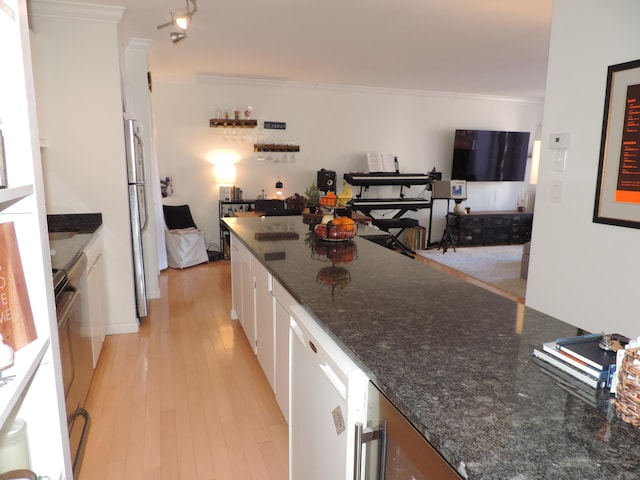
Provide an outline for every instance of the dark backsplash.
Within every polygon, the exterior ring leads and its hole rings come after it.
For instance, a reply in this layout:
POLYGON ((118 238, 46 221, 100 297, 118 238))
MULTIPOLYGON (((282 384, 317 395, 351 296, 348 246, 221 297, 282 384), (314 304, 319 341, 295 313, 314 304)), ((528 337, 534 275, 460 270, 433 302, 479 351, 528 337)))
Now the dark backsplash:
POLYGON ((85 213, 81 214, 47 214, 48 232, 65 232, 88 233, 93 233, 102 223, 102 213, 85 213))

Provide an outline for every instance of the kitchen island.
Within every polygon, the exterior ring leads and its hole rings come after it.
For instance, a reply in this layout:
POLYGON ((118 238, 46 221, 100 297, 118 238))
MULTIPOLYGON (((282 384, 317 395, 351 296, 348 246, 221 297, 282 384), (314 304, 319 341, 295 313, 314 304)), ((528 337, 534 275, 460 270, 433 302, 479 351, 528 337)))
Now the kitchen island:
POLYGON ((577 328, 393 252, 359 236, 354 240, 357 251, 350 261, 338 264, 348 271, 348 280, 337 286, 323 284, 318 272, 332 263, 318 252, 308 228, 299 217, 281 218, 225 218, 231 231, 359 366, 423 436, 465 479, 640 479, 640 432, 618 419, 610 402, 588 402, 563 388, 532 361, 531 351, 547 341, 577 334, 577 328), (259 240, 255 238, 278 238, 273 232, 290 232, 276 240, 259 240))

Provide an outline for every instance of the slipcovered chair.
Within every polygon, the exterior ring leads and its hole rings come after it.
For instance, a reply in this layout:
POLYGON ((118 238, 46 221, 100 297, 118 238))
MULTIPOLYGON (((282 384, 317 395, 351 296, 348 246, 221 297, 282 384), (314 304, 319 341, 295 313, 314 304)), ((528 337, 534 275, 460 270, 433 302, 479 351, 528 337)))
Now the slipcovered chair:
POLYGON ((198 229, 192 217, 188 204, 178 205, 168 205, 165 203, 163 207, 165 222, 165 233, 168 267, 182 269, 188 267, 208 262, 208 256, 203 232, 198 229))

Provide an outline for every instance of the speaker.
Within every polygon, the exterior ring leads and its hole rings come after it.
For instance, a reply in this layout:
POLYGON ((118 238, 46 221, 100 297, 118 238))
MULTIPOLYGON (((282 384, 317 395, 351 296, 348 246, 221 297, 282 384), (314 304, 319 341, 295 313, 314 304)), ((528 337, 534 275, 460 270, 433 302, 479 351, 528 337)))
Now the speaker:
POLYGON ((454 199, 465 200, 467 199, 466 184, 466 180, 450 180, 446 181, 432 181, 432 199, 454 199))
POLYGON ((317 186, 320 191, 327 192, 331 191, 336 192, 336 172, 328 170, 322 169, 317 172, 317 186))

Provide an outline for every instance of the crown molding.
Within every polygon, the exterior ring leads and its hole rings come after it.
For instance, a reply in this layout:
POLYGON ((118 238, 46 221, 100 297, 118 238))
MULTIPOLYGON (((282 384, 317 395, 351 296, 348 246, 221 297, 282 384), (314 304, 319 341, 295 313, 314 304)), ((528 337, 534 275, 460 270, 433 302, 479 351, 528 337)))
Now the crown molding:
POLYGON ((39 0, 29 1, 29 14, 33 16, 74 19, 112 23, 117 23, 121 20, 125 7, 81 3, 64 0, 49 0, 45 1, 39 0))
MULTIPOLYGON (((234 86, 242 85, 252 86, 282 87, 323 91, 333 91, 351 93, 387 95, 397 95, 444 98, 443 97, 466 99, 520 103, 544 104, 544 99, 533 97, 516 97, 486 94, 465 93, 429 90, 409 89, 376 87, 293 81, 275 78, 232 76, 199 73, 195 75, 195 80, 205 83, 227 84, 234 86)), ((178 80, 181 76, 157 77, 159 81, 171 78, 178 80)))
POLYGON ((152 43, 151 39, 144 38, 138 37, 134 37, 129 39, 127 46, 127 48, 138 50, 146 51, 150 48, 152 43))

